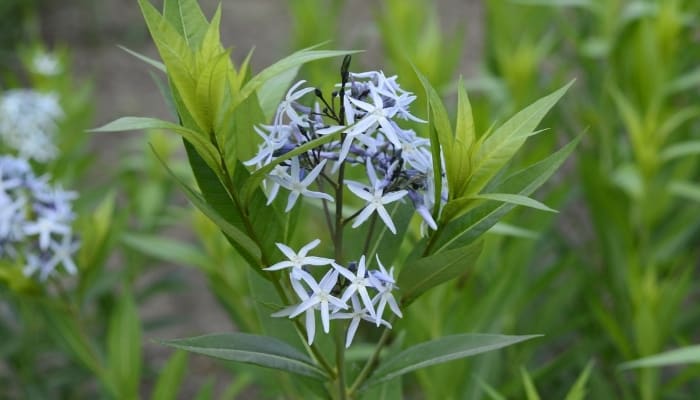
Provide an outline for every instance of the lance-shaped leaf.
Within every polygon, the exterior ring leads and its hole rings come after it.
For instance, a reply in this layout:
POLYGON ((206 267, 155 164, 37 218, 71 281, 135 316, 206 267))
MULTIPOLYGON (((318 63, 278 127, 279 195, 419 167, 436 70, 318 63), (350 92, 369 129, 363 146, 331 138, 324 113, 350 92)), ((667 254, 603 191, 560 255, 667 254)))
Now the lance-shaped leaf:
POLYGON ((91 130, 91 132, 115 132, 139 130, 154 129, 170 130, 178 134, 194 146, 197 151, 210 168, 216 171, 221 170, 217 162, 218 156, 216 148, 200 133, 177 124, 153 118, 137 117, 122 117, 103 126, 91 130))
POLYGON ((472 174, 466 194, 467 196, 480 193, 485 186, 514 155, 524 143, 528 137, 536 133, 535 129, 546 114, 563 95, 573 83, 573 81, 558 90, 538 100, 515 115, 498 128, 491 134, 480 139, 477 151, 473 154, 472 167, 472 174))
POLYGON ((119 392, 121 398, 136 398, 139 386, 141 369, 141 326, 135 303, 130 295, 121 295, 110 319, 109 329, 107 333, 107 352, 110 376, 114 386, 119 392))
POLYGON ((144 55, 128 48, 120 45, 116 47, 118 47, 126 52, 148 64, 163 72, 166 72, 166 66, 161 62, 144 55))
POLYGON ((188 356, 188 352, 177 350, 170 358, 163 368, 159 372, 159 376, 151 395, 151 400, 176 400, 186 371, 188 356))
POLYGON ((622 369, 645 368, 670 366, 688 364, 700 364, 700 345, 694 345, 672 350, 651 356, 623 363, 618 367, 622 369))
MULTIPOLYGON (((474 241, 482 234, 496 224, 507 213, 516 205, 509 203, 486 203, 450 222, 433 237, 427 248, 427 255, 450 249, 462 247, 474 241)), ((511 193, 526 196, 530 195, 546 181, 559 167, 563 163, 579 142, 580 138, 577 138, 553 154, 543 160, 525 168, 515 173, 489 190, 500 193, 511 193)))
POLYGON ((418 369, 499 349, 540 336, 536 335, 511 336, 491 334, 460 334, 448 336, 413 346, 383 361, 362 388, 365 389, 418 369))
POLYGON ((176 348, 225 360, 248 363, 310 377, 322 381, 327 379, 325 372, 319 367, 306 355, 286 343, 271 337, 240 333, 229 333, 227 334, 214 334, 183 339, 167 340, 160 343, 176 348))
POLYGON ((209 25, 199 5, 197 0, 165 0, 163 4, 163 15, 183 37, 185 41, 192 50, 197 49, 201 43, 209 25))
POLYGON ((247 205, 255 191, 268 174, 273 170, 275 166, 298 155, 332 141, 336 139, 344 129, 338 129, 336 132, 330 133, 308 142, 281 156, 274 159, 268 164, 254 172, 248 179, 241 190, 241 198, 247 205))
POLYGON ((196 85, 197 68, 194 52, 187 42, 172 24, 164 17, 146 0, 138 0, 140 6, 149 30, 168 72, 169 79, 179 94, 182 102, 198 127, 205 132, 209 131, 209 124, 202 112, 201 105, 197 104, 196 85))
POLYGON ((529 197, 517 194, 501 193, 485 193, 474 196, 475 199, 490 200, 518 205, 522 206, 555 213, 559 211, 553 209, 542 203, 529 197))
MULTIPOLYGON (((244 258, 253 266, 260 266, 260 260, 261 254, 259 248, 255 242, 238 227, 232 223, 220 213, 220 208, 229 203, 229 208, 234 208, 230 201, 227 203, 215 202, 216 198, 210 198, 206 200, 198 192, 191 188, 178 177, 154 151, 157 157, 166 170, 170 175, 179 185, 187 197, 201 212, 217 225, 244 258)), ((186 149, 196 155, 191 146, 186 144, 186 149)), ((217 179, 212 177, 210 180, 217 179)))
MULTIPOLYGON (((433 215, 434 219, 439 215, 439 210, 441 203, 440 197, 442 192, 442 170, 441 161, 442 157, 441 148, 451 148, 453 140, 452 134, 452 130, 447 112, 437 92, 432 86, 425 76, 422 75, 414 65, 414 70, 420 81, 425 91, 428 98, 428 112, 429 126, 428 126, 433 166, 433 181, 435 184, 435 194, 434 201, 435 207, 433 215)), ((450 153, 445 154, 446 164, 451 164, 449 159, 450 153)))
POLYGON ((232 104, 232 110, 234 109, 248 97, 259 89, 267 82, 288 70, 293 69, 308 62, 325 58, 336 57, 360 52, 353 50, 312 50, 318 46, 312 47, 300 50, 286 57, 265 69, 255 76, 243 86, 232 104))
POLYGON ((454 142, 452 146, 449 150, 452 163, 448 168, 448 180, 450 191, 450 197, 456 198, 466 191, 467 186, 471 172, 471 166, 472 148, 476 137, 471 106, 468 97, 463 81, 460 76, 458 88, 458 110, 454 142))
POLYGON ((443 252, 418 259, 405 266, 401 271, 398 278, 397 284, 401 291, 402 297, 402 304, 405 306, 414 300, 423 293, 431 288, 455 278, 463 274, 467 269, 475 264, 482 249, 482 241, 478 241, 467 246, 443 252))

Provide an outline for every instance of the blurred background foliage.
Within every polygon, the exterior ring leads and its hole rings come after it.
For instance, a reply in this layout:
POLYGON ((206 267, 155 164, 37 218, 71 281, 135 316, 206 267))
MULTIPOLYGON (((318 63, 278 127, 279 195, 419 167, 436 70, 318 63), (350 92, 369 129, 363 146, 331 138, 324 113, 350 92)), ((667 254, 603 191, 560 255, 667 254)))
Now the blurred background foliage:
MULTIPOLYGON (((459 332, 542 333, 544 338, 508 350, 422 370, 402 380, 403 391, 412 398, 441 399, 565 398, 690 399, 700 392, 698 357, 667 367, 619 368, 625 362, 692 345, 698 338, 700 315, 694 304, 699 292, 700 220, 700 3, 690 0, 485 0, 477 3, 481 16, 452 26, 443 22, 451 10, 439 1, 425 0, 362 2, 363 16, 356 16, 357 3, 340 0, 292 0, 274 5, 279 14, 257 16, 236 29, 275 34, 276 49, 257 48, 253 54, 265 60, 318 43, 374 50, 354 58, 354 69, 377 68, 400 76, 401 85, 419 95, 416 114, 424 115, 423 91, 411 65, 415 65, 445 97, 453 97, 460 74, 467 80, 478 134, 575 77, 576 83, 541 125, 551 130, 528 142, 512 167, 532 163, 584 132, 582 143, 560 173, 536 197, 561 212, 552 215, 520 208, 490 231, 481 257, 454 283, 443 286, 420 299, 396 327, 398 341, 417 342, 459 332), (353 27, 365 30, 359 34, 347 34, 353 27)), ((200 311, 224 320, 217 328, 259 331, 255 308, 264 306, 254 297, 255 278, 236 266, 238 257, 209 221, 186 205, 148 144, 181 176, 189 173, 177 140, 156 130, 117 145, 83 133, 90 125, 95 96, 111 96, 97 92, 71 65, 90 54, 55 42, 40 21, 48 2, 9 0, 0 2, 0 90, 26 86, 59 93, 66 113, 60 132, 62 156, 46 168, 65 185, 81 192, 79 225, 85 239, 79 258, 83 269, 62 300, 58 289, 20 294, 1 285, 0 337, 11 338, 0 345, 0 384, 12 398, 176 398, 180 386, 186 398, 243 398, 301 396, 301 384, 274 372, 225 364, 203 366, 177 352, 166 364, 143 348, 139 338, 198 333, 214 330, 189 321, 190 316, 168 307, 148 311, 155 297, 189 293, 187 299, 201 297, 208 287, 216 300, 200 311), (64 73, 48 80, 33 75, 27 60, 37 48, 56 53, 65 67, 64 73), (123 334, 135 338, 126 360, 113 340, 123 334), (202 277, 206 286, 193 285, 192 276, 202 277)), ((298 77, 325 86, 337 81, 337 60, 325 60, 302 67, 298 77)), ((142 23, 119 38, 136 46, 147 41, 142 23)), ((64 6, 87 9, 87 15, 102 15, 100 5, 76 1, 64 6)), ((225 1, 223 17, 251 4, 225 1)), ((242 59, 248 52, 234 38, 234 57, 242 59)), ((163 77, 155 76, 155 84, 140 89, 156 94, 163 77)), ((97 30, 102 17, 93 19, 88 30, 97 30)), ((114 118, 114 110, 97 110, 97 114, 114 118)))

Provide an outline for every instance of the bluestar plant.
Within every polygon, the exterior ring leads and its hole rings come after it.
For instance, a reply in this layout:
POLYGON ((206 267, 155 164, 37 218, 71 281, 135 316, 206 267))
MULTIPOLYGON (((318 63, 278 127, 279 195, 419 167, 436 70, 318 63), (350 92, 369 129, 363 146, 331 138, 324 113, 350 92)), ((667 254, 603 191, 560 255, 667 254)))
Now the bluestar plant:
POLYGON ((58 186, 50 185, 48 176, 37 177, 26 160, 9 156, 0 156, 0 259, 5 259, 23 266, 23 271, 26 276, 37 276, 42 282, 59 272, 57 267, 61 266, 70 274, 74 274, 78 271, 72 255, 79 249, 79 241, 70 226, 75 216, 72 210, 72 202, 77 196, 76 192, 66 191, 58 186))
POLYGON ((165 0, 162 13, 145 0, 138 0, 163 62, 133 53, 167 75, 169 85, 165 95, 172 98, 178 124, 152 118, 124 117, 95 130, 103 132, 160 128, 181 134, 198 191, 173 174, 191 201, 218 226, 249 269, 261 334, 229 333, 166 341, 171 346, 220 358, 254 364, 312 378, 321 382, 325 397, 356 398, 372 387, 419 368, 500 348, 535 337, 469 334, 442 337, 409 347, 391 356, 385 351, 395 338, 390 328, 407 307, 427 291, 462 276, 471 267, 482 249, 481 235, 499 221, 515 204, 548 209, 529 196, 552 175, 576 145, 576 140, 549 157, 509 175, 504 169, 527 138, 539 132, 535 128, 568 87, 562 88, 521 111, 493 131, 477 134, 463 82, 458 85, 458 103, 455 130, 437 92, 417 69, 416 73, 427 94, 428 120, 422 137, 408 127, 423 122, 409 110, 416 97, 399 86, 397 77, 374 71, 353 74, 349 71, 350 51, 302 49, 251 76, 247 59, 237 67, 220 41, 221 8, 208 22, 194 0, 165 0), (310 198, 324 215, 333 255, 324 258, 308 254, 320 244, 320 234, 296 251, 292 247, 303 211, 298 211, 302 198, 310 198), (345 55, 339 82, 330 93, 292 80, 302 63, 345 55), (345 350, 356 338, 362 319, 384 328, 361 369, 348 369, 358 361, 345 359, 345 350), (324 332, 334 331, 335 358, 324 350, 326 341, 315 337, 317 313, 324 332), (364 246, 350 245, 344 234, 363 225, 364 246), (423 238, 408 234, 413 207, 421 220, 423 238), (291 318, 289 325, 270 319, 270 308, 274 316, 291 318), (305 338, 302 348, 288 343, 298 337, 305 338), (289 192, 285 201, 279 198, 282 191, 289 192), (287 257, 283 261, 274 246, 287 257), (394 314, 383 318, 387 308, 394 314), (305 324, 295 318, 304 314, 305 324), (394 279, 394 263, 399 269, 394 279))
POLYGON ((20 157, 38 162, 45 163, 56 158, 58 154, 58 150, 55 140, 58 128, 57 124, 64 114, 57 95, 53 93, 44 93, 29 89, 13 89, 0 94, 0 145, 5 145, 10 149, 18 152, 20 157))
MULTIPOLYGON (((275 158, 325 135, 342 132, 338 139, 310 149, 276 166, 267 176, 264 183, 267 188, 268 205, 272 203, 282 188, 290 191, 285 212, 291 211, 300 197, 319 199, 327 211, 328 203, 337 201, 331 193, 322 192, 325 187, 335 188, 333 194, 342 196, 346 193, 338 188, 344 186, 365 205, 335 226, 328 220, 329 235, 351 222, 353 229, 378 216, 392 234, 397 234, 397 229, 384 205, 409 199, 423 220, 423 225, 436 231, 437 225, 432 215, 435 195, 432 153, 429 141, 418 137, 415 131, 399 126, 402 121, 426 122, 411 114, 410 105, 417 97, 400 87, 397 76, 386 77, 382 71, 355 73, 348 72, 349 56, 341 69, 341 81, 329 96, 314 87, 304 87, 305 81, 299 81, 291 87, 277 108, 272 124, 255 127, 256 132, 262 139, 258 153, 243 164, 262 168, 275 158), (364 173, 364 181, 345 179, 345 175, 353 167, 364 173), (303 103, 309 97, 315 98, 313 104, 303 103), (320 191, 308 189, 314 183, 320 191)), ((351 319, 344 344, 349 347, 362 319, 391 328, 391 324, 381 317, 387 304, 395 315, 401 317, 402 313, 392 293, 397 288, 393 275, 393 267, 387 272, 377 255, 378 270, 367 270, 365 253, 344 268, 341 260, 306 255, 321 242, 316 238, 297 253, 283 243, 276 244, 288 259, 267 267, 267 271, 289 269, 290 283, 300 302, 272 315, 293 318, 304 313, 308 344, 312 345, 315 334, 315 309, 320 311, 324 332, 329 333, 330 319, 351 319), (329 266, 319 283, 312 274, 312 266, 329 266)), ((443 181, 441 199, 447 201, 447 182, 443 181)), ((374 227, 373 222, 368 232, 371 237, 374 227)), ((342 246, 336 239, 334 246, 342 246)))

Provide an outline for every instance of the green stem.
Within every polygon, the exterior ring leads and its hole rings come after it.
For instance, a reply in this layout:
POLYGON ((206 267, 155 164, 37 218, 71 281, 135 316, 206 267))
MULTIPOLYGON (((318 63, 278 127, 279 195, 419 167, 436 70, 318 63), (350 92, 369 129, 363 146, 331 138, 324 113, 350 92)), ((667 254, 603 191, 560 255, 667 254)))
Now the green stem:
POLYGON ((337 377, 339 400, 347 400, 347 389, 345 385, 345 358, 344 333, 345 329, 338 329, 336 335, 335 339, 336 351, 337 377))
MULTIPOLYGON (((363 255, 367 254, 367 252, 369 248, 374 231, 378 214, 374 213, 371 218, 369 227, 362 253, 363 255)), ((371 260, 367 260, 368 264, 371 260)))
MULTIPOLYGON (((349 394, 351 397, 369 376, 376 366, 378 360, 381 352, 386 343, 392 331, 389 328, 385 327, 381 337, 377 344, 373 353, 366 363, 361 371, 349 389, 349 394)), ((396 317, 392 317, 389 323, 393 323, 396 317)))
MULTIPOLYGON (((343 206, 344 182, 345 164, 343 161, 339 168, 335 200, 336 204, 335 217, 335 227, 333 239, 335 250, 335 262, 342 265, 343 251, 343 218, 342 214, 343 206)), ((341 144, 345 139, 345 132, 341 136, 341 144)))
MULTIPOLYGON (((256 244, 261 251, 261 255, 260 262, 263 267, 270 264, 257 236, 249 217, 247 210, 236 195, 235 188, 231 175, 225 162, 223 154, 216 140, 212 134, 212 141, 214 145, 219 153, 222 169, 224 176, 224 184, 226 189, 243 217, 242 219, 247 233, 256 244)), ((321 366, 333 377, 336 373, 333 369, 316 346, 310 345, 308 348, 312 355, 321 366)), ((285 291, 278 279, 272 279, 273 285, 281 299, 286 305, 290 305, 291 303, 285 291)), ((293 324, 298 333, 304 338, 303 331, 301 324, 297 319, 293 319, 293 324)))

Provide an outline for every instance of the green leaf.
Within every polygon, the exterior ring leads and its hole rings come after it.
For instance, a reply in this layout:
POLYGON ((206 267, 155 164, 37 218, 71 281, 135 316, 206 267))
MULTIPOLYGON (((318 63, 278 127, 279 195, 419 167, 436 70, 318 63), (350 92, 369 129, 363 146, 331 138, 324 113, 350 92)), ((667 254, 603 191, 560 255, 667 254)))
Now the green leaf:
POLYGON ((673 159, 687 156, 692 155, 696 155, 700 154, 700 140, 691 141, 683 142, 671 145, 662 150, 660 157, 664 161, 669 161, 673 159))
MULTIPOLYGON (((439 213, 439 208, 441 204, 442 182, 442 169, 441 165, 442 153, 441 149, 447 149, 451 148, 453 140, 451 127, 449 118, 441 99, 437 92, 428 81, 426 77, 421 74, 415 66, 412 66, 426 93, 428 100, 429 137, 431 146, 431 152, 433 164, 433 182, 435 183, 434 198, 435 209, 432 216, 436 218, 439 213)), ((447 150, 444 155, 446 164, 451 164, 450 157, 451 153, 447 150)))
POLYGON ((107 351, 109 370, 113 383, 119 392, 121 398, 137 398, 141 371, 141 326, 135 303, 132 297, 126 293, 122 293, 110 319, 109 329, 107 333, 107 351))
POLYGON ((450 196, 454 198, 458 198, 465 192, 471 173, 471 169, 472 147, 475 141, 476 136, 472 111, 468 96, 461 77, 458 86, 458 110, 455 136, 453 146, 447 150, 451 153, 452 164, 448 168, 449 187, 454 189, 450 190, 450 196))
MULTIPOLYGON (((253 265, 259 265, 261 254, 259 249, 253 240, 237 227, 219 213, 219 208, 209 199, 205 200, 202 196, 176 176, 166 163, 158 157, 158 158, 171 176, 179 185, 189 200, 206 216, 222 230, 230 240, 238 245, 237 249, 246 260, 253 265)), ((229 207, 234 207, 229 202, 229 207)))
POLYGON ((142 54, 120 45, 117 46, 117 47, 137 58, 143 61, 159 70, 163 72, 167 72, 164 64, 163 63, 146 56, 142 54))
POLYGON ((281 73, 269 79, 258 89, 257 93, 260 105, 263 112, 265 121, 270 121, 275 115, 278 105, 291 85, 301 66, 297 66, 281 73))
POLYGON ((282 162, 290 159, 309 150, 330 142, 336 139, 341 134, 342 130, 339 130, 333 133, 325 135, 306 143, 283 155, 274 159, 268 164, 254 172, 246 182, 241 190, 241 199, 248 205, 253 194, 258 188, 261 183, 275 167, 282 162))
POLYGON ((540 400, 540 397, 536 388, 529 374, 525 368, 521 366, 520 371, 523 384, 525 389, 526 399, 529 400, 540 400))
POLYGON ((495 350, 537 337, 542 335, 511 336, 491 334, 460 334, 456 335, 446 336, 441 338, 413 346, 381 362, 379 366, 363 388, 364 389, 418 369, 495 350))
POLYGON ((475 199, 491 200, 500 202, 513 204, 545 211, 557 213, 558 211, 549 207, 542 203, 526 196, 514 194, 502 193, 488 193, 484 194, 481 194, 471 197, 475 199))
MULTIPOLYGON (((444 250, 462 247, 474 241, 482 234, 493 226, 509 211, 513 208, 513 204, 505 203, 499 204, 487 203, 478 207, 464 215, 450 222, 442 229, 438 231, 439 235, 435 235, 431 238, 436 242, 430 244, 428 249, 429 253, 437 253, 444 250)), ((513 193, 527 196, 531 194, 547 180, 559 167, 574 149, 580 140, 580 136, 550 156, 513 174, 490 189, 502 193, 513 193)))
POLYGON ((179 265, 192 266, 203 268, 208 265, 208 259, 202 251, 194 246, 186 242, 157 235, 133 233, 127 233, 122 235, 122 242, 132 249, 136 250, 151 257, 179 265))
POLYGON ((322 381, 328 379, 324 372, 310 358, 293 347, 277 339, 269 337, 235 332, 226 334, 214 334, 183 339, 167 340, 160 343, 176 348, 225 360, 248 363, 310 377, 322 381))
POLYGON ((539 237, 539 233, 535 231, 502 222, 497 222, 493 227, 488 230, 488 233, 492 234, 515 237, 527 239, 536 239, 539 237))
POLYGON ((573 81, 558 90, 540 99, 516 114, 488 136, 482 136, 480 144, 473 157, 472 166, 473 173, 466 194, 471 195, 478 194, 486 185, 514 155, 524 143, 528 137, 538 133, 534 131, 537 126, 546 114, 563 95, 573 83, 573 81))
POLYGON ((177 350, 170 358, 167 363, 160 371, 158 379, 151 395, 151 400, 176 400, 187 368, 188 352, 177 350))
POLYGON ((567 394, 564 400, 585 400, 586 396, 586 385, 590 376, 593 366, 593 361, 589 361, 584 369, 581 373, 576 381, 567 394))
POLYGON ((669 192, 679 197, 685 198, 693 201, 700 202, 700 184, 695 183, 686 181, 672 181, 669 186, 669 192))
POLYGON ((477 241, 467 246, 460 248, 443 252, 418 259, 405 266, 401 271, 398 278, 397 285, 400 289, 402 294, 402 304, 405 306, 414 300, 427 290, 440 284, 444 283, 461 275, 470 267, 475 265, 482 249, 483 241, 477 241))
POLYGON ((198 74, 194 51, 181 33, 146 0, 138 0, 149 30, 168 72, 168 76, 172 85, 179 95, 182 104, 198 127, 203 131, 208 132, 209 122, 205 118, 197 101, 196 90, 196 83, 198 74))
POLYGON ((81 328, 75 318, 67 313, 47 307, 44 311, 49 323, 49 333, 53 335, 62 343, 66 346, 73 356, 87 367, 92 372, 99 376, 101 381, 109 387, 112 386, 104 374, 103 363, 92 339, 81 335, 81 328))
POLYGON ((135 117, 123 117, 97 128, 91 130, 91 132, 114 132, 153 129, 169 130, 178 134, 193 145, 209 167, 217 171, 221 170, 216 160, 217 160, 218 154, 216 149, 207 139, 197 132, 174 123, 153 118, 135 117))
POLYGON ((627 362, 620 365, 619 368, 624 370, 629 369, 641 368, 660 367, 690 364, 696 364, 700 363, 700 345, 692 345, 664 352, 651 356, 627 362))
POLYGON ((197 49, 202 41, 208 26, 209 25, 197 1, 198 0, 165 0, 163 6, 163 15, 183 37, 191 50, 197 49))
POLYGON ((342 56, 357 53, 360 51, 348 50, 312 50, 315 46, 309 48, 300 50, 286 57, 265 69, 255 76, 243 86, 231 106, 232 110, 236 108, 241 103, 252 94, 257 91, 267 82, 271 79, 275 78, 286 71, 296 68, 311 61, 327 58, 342 56))

